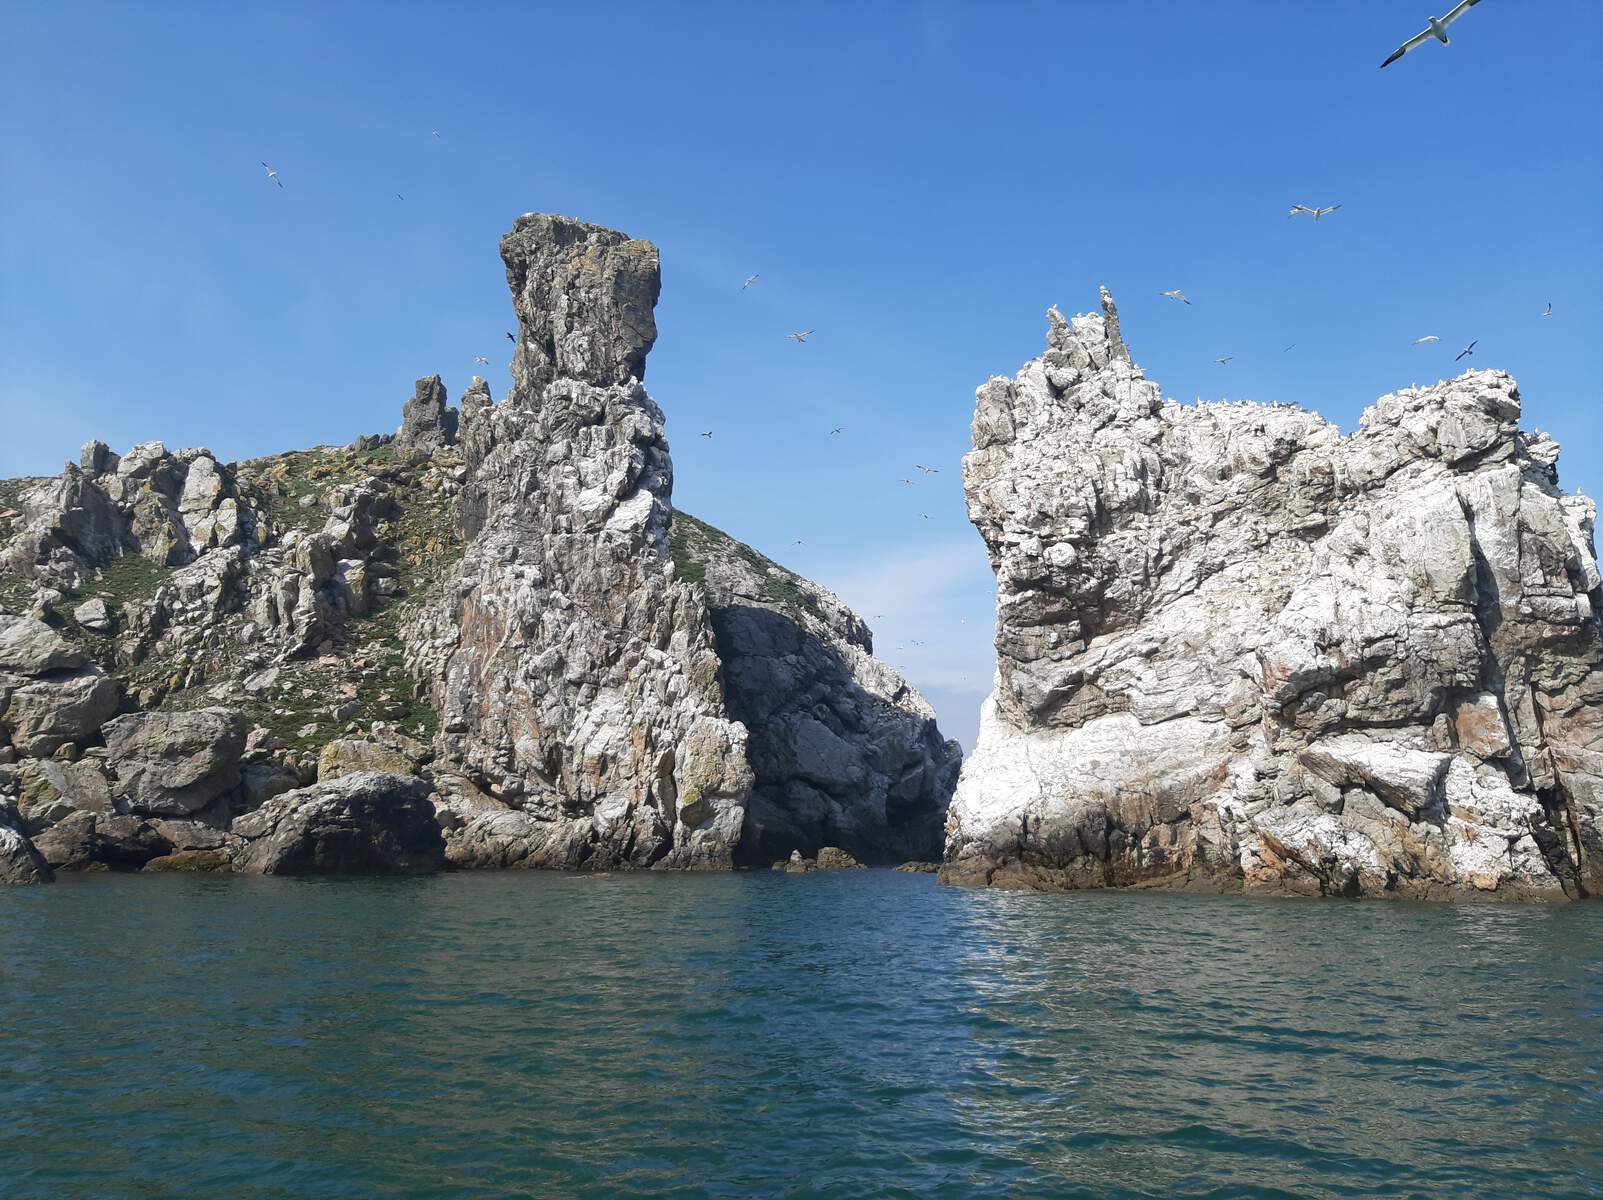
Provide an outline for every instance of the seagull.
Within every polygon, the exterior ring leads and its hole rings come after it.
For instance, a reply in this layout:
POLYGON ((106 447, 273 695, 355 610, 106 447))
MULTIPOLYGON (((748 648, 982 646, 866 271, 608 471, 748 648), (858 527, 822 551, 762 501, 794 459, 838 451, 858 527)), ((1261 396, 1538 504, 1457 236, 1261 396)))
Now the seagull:
POLYGON ((914 485, 914 481, 910 479, 904 478, 899 481, 899 482, 905 485, 909 485, 910 486, 914 485))
POLYGON ((514 334, 510 332, 506 332, 505 335, 508 340, 516 345, 517 339, 514 334))
POLYGON ((1553 312, 1553 307, 1550 301, 1546 307, 1545 311, 1540 315, 1545 318, 1551 316, 1553 312))
POLYGON ((404 200, 404 196, 398 192, 395 197, 399 200, 404 200))
POLYGON ((1445 30, 1456 20, 1480 0, 1462 0, 1445 17, 1437 18, 1433 16, 1428 19, 1428 28, 1410 39, 1392 53, 1381 65, 1382 69, 1433 38, 1441 42, 1444 46, 1449 44, 1449 39, 1445 30))
POLYGON ((702 431, 700 436, 710 439, 714 436, 713 431, 702 431))
POLYGON ((1233 356, 1223 356, 1212 361, 1220 365, 1227 365, 1233 358, 1233 356))
POLYGON ((931 475, 938 474, 939 470, 934 468, 930 468, 919 464, 915 464, 915 467, 921 472, 926 475, 931 475))
POLYGON ((843 427, 834 427, 829 430, 830 435, 834 435, 839 434, 843 432, 843 427))
POLYGON ((757 274, 753 274, 747 277, 746 277, 742 285, 742 290, 746 290, 748 288, 758 280, 760 276, 757 274))
POLYGON ((1323 216, 1342 208, 1341 204, 1325 207, 1311 207, 1301 204, 1297 204, 1292 207, 1288 215, 1293 216, 1301 214, 1312 215, 1316 222, 1323 216))
POLYGON ((800 546, 804 545, 803 539, 794 539, 792 544, 796 546, 800 546))
POLYGON ((1179 301, 1190 306, 1190 301, 1179 289, 1159 293, 1161 297, 1179 301))
POLYGON ((474 356, 474 363, 477 365, 489 365, 490 360, 484 356, 474 356))
POLYGON ((1434 335, 1427 335, 1416 339, 1411 343, 1415 345, 1434 343, 1440 340, 1438 336, 1434 335))
POLYGON ((277 171, 264 162, 260 163, 265 169, 267 174, 267 178, 274 182, 281 188, 284 187, 277 171))
POLYGON ((928 514, 921 513, 920 515, 923 520, 927 521, 931 519, 928 514))
POLYGON ((1454 361, 1456 362, 1466 357, 1472 357, 1474 353, 1474 349, 1479 339, 1474 340, 1456 356, 1454 361))
POLYGON ((1294 343, 1284 348, 1282 352, 1288 352, 1296 347, 1294 343))
POLYGON ((433 137, 437 138, 441 137, 440 131, 437 127, 431 130, 431 132, 433 137))
POLYGON ((785 335, 787 339, 795 341, 799 344, 804 344, 806 340, 815 330, 809 329, 810 330, 794 332, 785 335))

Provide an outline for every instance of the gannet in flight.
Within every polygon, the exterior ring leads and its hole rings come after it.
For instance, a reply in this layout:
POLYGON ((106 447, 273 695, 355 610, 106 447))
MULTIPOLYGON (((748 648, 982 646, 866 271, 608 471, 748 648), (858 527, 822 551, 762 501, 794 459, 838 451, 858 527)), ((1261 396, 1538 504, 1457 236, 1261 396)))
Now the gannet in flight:
POLYGON ((1431 343, 1439 342, 1439 337, 1435 335, 1426 335, 1426 336, 1415 339, 1412 344, 1417 345, 1431 343))
POLYGON ((267 177, 281 188, 284 187, 277 171, 264 162, 260 163, 266 171, 267 177))
POLYGON ((1161 297, 1179 301, 1188 305, 1191 303, 1181 290, 1176 289, 1160 293, 1161 297))
POLYGON ((1327 215, 1341 208, 1341 204, 1325 207, 1314 207, 1298 204, 1292 207, 1288 215, 1293 216, 1301 214, 1312 215, 1316 222, 1324 215, 1327 215))
POLYGON ((815 330, 809 329, 810 330, 794 332, 785 335, 787 339, 795 341, 799 344, 804 344, 806 340, 815 330))
POLYGON ((475 364, 480 365, 489 365, 489 359, 484 356, 475 356, 474 359, 475 364))
POLYGON ((1447 28, 1470 8, 1480 0, 1461 0, 1444 18, 1429 17, 1427 29, 1410 39, 1392 53, 1381 65, 1382 69, 1433 38, 1441 42, 1444 46, 1450 43, 1446 32, 1447 28))
POLYGON ((742 290, 746 290, 761 277, 757 274, 753 274, 747 277, 746 277, 742 285, 742 290))
POLYGON ((1479 339, 1473 341, 1456 356, 1454 361, 1456 362, 1468 356, 1473 356, 1474 349, 1479 339))

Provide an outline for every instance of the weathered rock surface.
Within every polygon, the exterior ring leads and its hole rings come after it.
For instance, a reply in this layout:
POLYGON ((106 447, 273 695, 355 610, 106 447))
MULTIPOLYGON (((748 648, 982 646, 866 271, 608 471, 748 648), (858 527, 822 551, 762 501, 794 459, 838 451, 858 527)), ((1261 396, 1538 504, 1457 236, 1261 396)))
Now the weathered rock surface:
POLYGON ((658 253, 650 244, 564 218, 529 214, 501 242, 520 329, 511 398, 492 409, 466 413, 460 437, 470 475, 461 532, 473 537, 441 604, 415 624, 410 659, 441 717, 440 754, 544 828, 536 851, 544 865, 729 866, 740 834, 752 776, 745 757, 746 729, 730 718, 722 700, 714 638, 698 593, 674 577, 668 542, 672 470, 660 412, 640 382, 655 330, 652 311, 659 289, 658 253))
POLYGON ((139 713, 122 716, 106 724, 103 730, 109 766, 115 778, 114 791, 129 811, 150 815, 183 815, 199 811, 238 785, 246 731, 243 714, 231 709, 216 707, 190 711, 139 713))
POLYGON ((980 389, 964 476, 970 516, 986 541, 998 580, 997 673, 979 737, 949 811, 946 881, 1024 887, 1167 886, 1381 896, 1555 898, 1603 890, 1603 610, 1590 500, 1558 490, 1554 442, 1519 429, 1520 398, 1510 377, 1488 370, 1381 398, 1351 436, 1296 406, 1166 402, 1129 358, 1107 293, 1101 314, 1064 321, 1053 309, 1047 353, 1010 380, 995 378, 980 389))
POLYGON ((768 862, 795 849, 809 856, 836 845, 869 862, 883 863, 940 856, 946 808, 962 761, 959 745, 940 736, 933 710, 893 668, 873 657, 869 628, 830 592, 791 573, 718 530, 683 513, 675 513, 672 537, 681 575, 699 582, 707 599, 721 661, 728 709, 750 732, 748 755, 755 777, 736 858, 745 863, 768 862))
POLYGON ((48 882, 52 879, 53 872, 47 862, 19 826, 20 822, 8 807, 0 802, 0 885, 26 884, 48 882))
POLYGON ((236 872, 264 875, 335 874, 417 874, 433 872, 444 866, 444 844, 424 780, 375 772, 359 772, 278 796, 233 824, 234 833, 253 840, 232 862, 236 872))
POLYGON ((672 470, 660 412, 640 383, 656 332, 657 252, 649 243, 561 217, 525 216, 502 243, 520 331, 511 396, 499 406, 476 377, 452 410, 438 375, 419 379, 399 432, 237 463, 149 442, 120 455, 94 441, 56 479, 0 480, 0 800, 65 869, 321 869, 388 860, 382 828, 363 850, 350 822, 387 819, 385 805, 340 801, 353 814, 326 855, 287 797, 379 771, 419 786, 456 867, 725 867, 833 844, 869 862, 934 854, 957 765, 956 748, 938 735, 930 710, 893 671, 872 659, 868 629, 831 595, 671 508, 672 470))

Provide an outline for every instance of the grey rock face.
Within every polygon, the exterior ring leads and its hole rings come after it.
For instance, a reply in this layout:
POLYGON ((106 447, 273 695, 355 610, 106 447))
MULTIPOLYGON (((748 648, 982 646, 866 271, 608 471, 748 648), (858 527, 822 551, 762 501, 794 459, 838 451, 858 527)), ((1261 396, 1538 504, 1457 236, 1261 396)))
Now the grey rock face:
POLYGON ((138 870, 151 860, 170 853, 173 847, 154 825, 136 816, 79 811, 36 836, 34 846, 51 867, 60 870, 83 870, 95 867, 114 870, 138 870))
POLYGON ((32 678, 0 675, 0 730, 22 754, 43 757, 54 753, 66 743, 78 743, 95 735, 103 722, 116 710, 118 699, 117 684, 97 668, 88 666, 72 670, 51 672, 32 678))
POLYGON ((50 882, 54 876, 51 868, 20 827, 16 815, 0 802, 0 886, 7 885, 50 882))
POLYGON ((81 667, 87 661, 84 655, 70 646, 63 638, 47 625, 35 619, 0 613, 0 672, 22 675, 35 675, 58 670, 81 667))
POLYGON ((1388 896, 1558 898, 1603 889, 1603 610, 1590 501, 1558 490, 1556 444, 1519 428, 1520 400, 1512 379, 1491 370, 1381 398, 1350 437, 1297 407, 1166 402, 1130 359, 1105 292, 1102 314, 1065 321, 1052 311, 1047 353, 1011 380, 994 379, 979 390, 965 484, 970 516, 986 541, 999 585, 996 684, 949 815, 946 879, 1036 888, 1140 884, 1388 896))
POLYGON ((240 873, 266 875, 335 874, 416 874, 433 872, 444 865, 444 845, 429 797, 429 785, 418 778, 371 772, 360 772, 280 795, 233 824, 234 833, 253 840, 233 861, 234 869, 240 873))
POLYGON ((457 436, 458 412, 447 406, 446 390, 438 374, 417 380, 414 397, 403 405, 403 423, 394 440, 397 446, 433 451, 454 444, 457 436))
POLYGON ((798 849, 808 857, 836 845, 869 862, 886 863, 940 855, 947 807, 961 763, 960 746, 941 737, 933 711, 898 673, 874 657, 868 627, 830 592, 778 566, 715 528, 676 512, 672 536, 676 563, 704 589, 716 635, 729 711, 750 730, 748 755, 755 777, 737 857, 743 863, 766 863, 798 849))
POLYGON ((107 723, 103 729, 109 765, 115 780, 114 791, 131 812, 152 815, 183 815, 199 811, 238 785, 247 726, 241 714, 234 710, 218 707, 182 712, 149 712, 129 714, 107 723))
POLYGON ((439 605, 422 615, 409 632, 410 663, 441 716, 440 757, 548 829, 540 865, 728 866, 741 829, 752 776, 745 760, 746 731, 725 711, 713 638, 699 594, 673 577, 668 545, 672 473, 661 413, 639 382, 656 331, 651 309, 660 288, 656 250, 618 233, 560 217, 522 217, 501 245, 520 325, 513 394, 502 406, 470 408, 460 439, 468 471, 462 533, 473 538, 439 605))

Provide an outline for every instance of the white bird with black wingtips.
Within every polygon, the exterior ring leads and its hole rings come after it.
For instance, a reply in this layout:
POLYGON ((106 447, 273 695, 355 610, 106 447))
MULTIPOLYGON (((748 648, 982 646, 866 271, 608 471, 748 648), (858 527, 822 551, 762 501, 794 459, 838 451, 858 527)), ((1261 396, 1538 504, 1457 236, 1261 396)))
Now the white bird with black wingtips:
POLYGON ((1446 30, 1451 24, 1476 4, 1480 0, 1463 0, 1444 17, 1438 18, 1433 16, 1428 19, 1428 27, 1395 50, 1381 65, 1382 69, 1401 58, 1406 54, 1433 39, 1438 41, 1445 46, 1450 44, 1446 30))

